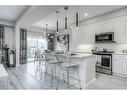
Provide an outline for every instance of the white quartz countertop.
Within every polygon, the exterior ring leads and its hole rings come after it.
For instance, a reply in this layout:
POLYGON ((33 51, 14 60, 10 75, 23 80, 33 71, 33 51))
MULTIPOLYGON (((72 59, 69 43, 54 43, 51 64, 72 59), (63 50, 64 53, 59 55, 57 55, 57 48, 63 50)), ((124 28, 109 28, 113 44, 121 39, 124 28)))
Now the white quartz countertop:
POLYGON ((83 53, 76 53, 76 55, 64 54, 54 54, 58 56, 58 55, 61 56, 71 57, 80 58, 84 58, 94 56, 93 54, 89 54, 85 53, 87 54, 83 53))
POLYGON ((127 55, 127 53, 120 52, 117 52, 113 53, 113 55, 127 55))

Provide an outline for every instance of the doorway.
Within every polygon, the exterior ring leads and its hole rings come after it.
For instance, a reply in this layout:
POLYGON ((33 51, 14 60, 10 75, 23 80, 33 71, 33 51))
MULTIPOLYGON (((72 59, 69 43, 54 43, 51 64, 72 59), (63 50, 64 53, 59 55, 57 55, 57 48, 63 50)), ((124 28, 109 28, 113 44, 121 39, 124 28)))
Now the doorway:
POLYGON ((34 36, 32 35, 28 35, 27 40, 27 62, 33 62, 34 60, 36 50, 37 51, 42 51, 47 50, 47 42, 46 38, 34 36))

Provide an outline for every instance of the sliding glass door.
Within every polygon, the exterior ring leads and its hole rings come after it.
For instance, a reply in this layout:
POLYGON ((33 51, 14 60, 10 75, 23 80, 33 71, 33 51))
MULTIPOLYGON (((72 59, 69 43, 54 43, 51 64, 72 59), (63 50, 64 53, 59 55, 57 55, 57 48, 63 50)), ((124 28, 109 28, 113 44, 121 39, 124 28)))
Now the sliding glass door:
POLYGON ((37 50, 42 51, 43 51, 47 49, 47 40, 45 38, 39 37, 28 35, 27 40, 27 60, 28 58, 27 62, 32 62, 34 60, 35 52, 35 51, 39 51, 37 50))

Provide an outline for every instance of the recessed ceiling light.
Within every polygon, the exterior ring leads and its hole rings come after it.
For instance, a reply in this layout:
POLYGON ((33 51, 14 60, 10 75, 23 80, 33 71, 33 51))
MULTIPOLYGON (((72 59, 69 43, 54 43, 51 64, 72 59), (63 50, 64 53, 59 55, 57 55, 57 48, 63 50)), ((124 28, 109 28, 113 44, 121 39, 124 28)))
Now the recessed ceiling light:
POLYGON ((88 13, 84 13, 85 16, 88 16, 88 13))

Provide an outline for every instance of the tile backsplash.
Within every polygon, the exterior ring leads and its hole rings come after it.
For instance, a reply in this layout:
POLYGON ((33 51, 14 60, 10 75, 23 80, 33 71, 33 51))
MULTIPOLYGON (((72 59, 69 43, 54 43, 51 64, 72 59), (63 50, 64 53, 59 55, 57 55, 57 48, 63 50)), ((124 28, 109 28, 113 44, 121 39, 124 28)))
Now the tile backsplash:
POLYGON ((99 50, 103 50, 103 48, 105 48, 109 51, 120 52, 122 52, 122 50, 127 50, 127 43, 107 43, 103 44, 95 44, 95 45, 98 49, 99 50))
POLYGON ((121 52, 123 51, 121 50, 127 50, 127 42, 125 43, 107 43, 93 44, 95 45, 91 44, 81 44, 77 46, 75 46, 76 48, 71 50, 74 50, 72 51, 81 52, 91 52, 92 49, 95 49, 96 46, 98 51, 102 51, 104 47, 105 50, 105 47, 108 51, 121 52))

